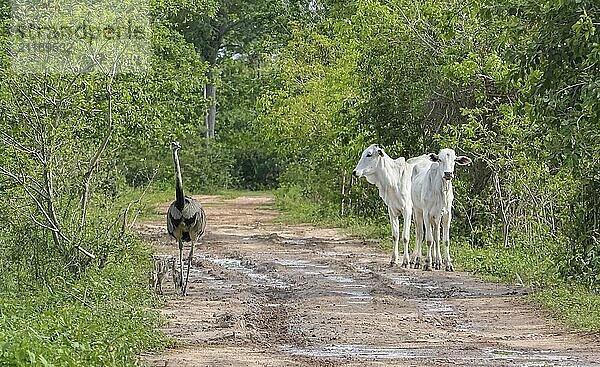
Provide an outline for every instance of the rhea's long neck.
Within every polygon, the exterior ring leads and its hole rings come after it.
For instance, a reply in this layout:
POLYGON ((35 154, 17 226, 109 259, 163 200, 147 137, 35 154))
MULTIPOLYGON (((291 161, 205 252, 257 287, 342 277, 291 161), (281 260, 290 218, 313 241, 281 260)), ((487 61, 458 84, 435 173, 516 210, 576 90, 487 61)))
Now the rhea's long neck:
POLYGON ((179 160, 177 150, 173 150, 173 158, 175 166, 176 172, 176 207, 183 210, 184 204, 184 196, 183 189, 181 172, 179 160))

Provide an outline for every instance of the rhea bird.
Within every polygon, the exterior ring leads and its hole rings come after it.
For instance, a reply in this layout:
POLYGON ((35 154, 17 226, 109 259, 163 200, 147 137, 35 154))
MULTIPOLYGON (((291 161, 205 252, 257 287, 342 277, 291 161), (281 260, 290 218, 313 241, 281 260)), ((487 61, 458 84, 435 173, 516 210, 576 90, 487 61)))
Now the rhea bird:
POLYGON ((179 263, 181 274, 183 276, 183 242, 191 242, 191 246, 187 262, 187 269, 184 282, 182 278, 181 288, 183 297, 187 295, 187 288, 192 258, 195 244, 204 233, 206 224, 206 218, 204 210, 200 202, 193 198, 184 196, 180 164, 179 159, 178 152, 181 147, 179 142, 173 142, 171 146, 176 176, 176 199, 169 207, 167 214, 167 227, 169 234, 178 241, 179 251, 179 263))

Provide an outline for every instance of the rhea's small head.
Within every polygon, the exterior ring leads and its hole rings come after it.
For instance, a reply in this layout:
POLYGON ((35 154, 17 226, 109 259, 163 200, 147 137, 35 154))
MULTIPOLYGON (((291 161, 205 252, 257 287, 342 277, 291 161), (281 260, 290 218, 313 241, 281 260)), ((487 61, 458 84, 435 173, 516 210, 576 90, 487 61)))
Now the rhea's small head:
POLYGON ((176 141, 171 143, 171 149, 174 151, 176 151, 180 149, 181 147, 180 143, 176 141))

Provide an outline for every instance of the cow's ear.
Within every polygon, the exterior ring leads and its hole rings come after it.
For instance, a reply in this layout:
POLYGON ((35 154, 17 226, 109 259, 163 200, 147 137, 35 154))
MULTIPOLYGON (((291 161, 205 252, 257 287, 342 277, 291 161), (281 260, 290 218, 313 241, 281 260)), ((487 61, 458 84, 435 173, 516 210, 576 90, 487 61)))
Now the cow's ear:
POLYGON ((383 157, 384 155, 384 151, 382 149, 378 148, 377 151, 378 154, 383 157))
POLYGON ((460 165, 467 165, 471 164, 472 160, 469 158, 465 156, 459 156, 455 158, 455 162, 460 165))
POLYGON ((429 159, 434 162, 439 162, 439 158, 437 154, 433 153, 430 153, 429 155, 429 159))

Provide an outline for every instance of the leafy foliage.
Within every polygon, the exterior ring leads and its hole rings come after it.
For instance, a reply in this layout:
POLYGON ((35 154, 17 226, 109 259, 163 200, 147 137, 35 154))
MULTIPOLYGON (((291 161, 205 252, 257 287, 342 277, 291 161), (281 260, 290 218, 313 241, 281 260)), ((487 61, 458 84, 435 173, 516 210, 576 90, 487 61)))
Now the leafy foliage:
MULTIPOLYGON (((19 74, 11 67, 8 49, 9 4, 3 1, 0 5, 0 151, 0 206, 3 224, 0 234, 0 265, 7 270, 0 287, 0 365, 122 366, 138 364, 136 353, 168 344, 166 338, 155 329, 159 324, 158 314, 148 309, 157 301, 147 288, 150 251, 129 234, 132 217, 131 206, 120 201, 127 184, 146 184, 150 179, 137 172, 133 162, 143 161, 145 156, 170 156, 168 142, 181 138, 191 139, 200 135, 206 101, 198 89, 204 79, 205 64, 183 37, 159 19, 153 26, 152 70, 145 74, 106 73, 70 74, 19 74)), ((216 185, 211 177, 196 179, 207 185, 216 185)), ((161 172, 173 171, 170 164, 161 172)))
MULTIPOLYGON (((145 251, 128 236, 128 214, 119 203, 127 187, 172 187, 173 171, 168 142, 182 140, 181 161, 187 193, 212 192, 231 187, 261 189, 278 187, 278 202, 307 219, 368 228, 369 234, 383 235, 386 213, 374 187, 349 176, 362 150, 373 142, 381 143, 390 155, 410 157, 448 146, 474 159, 473 165, 457 172, 453 237, 461 246, 455 254, 465 268, 537 286, 556 286, 555 282, 573 282, 575 289, 600 289, 600 281, 598 127, 600 116, 600 4, 593 0, 477 0, 468 2, 453 0, 284 1, 190 0, 177 2, 151 1, 153 51, 150 71, 144 75, 100 73, 65 75, 14 73, 8 49, 10 8, 7 1, 0 1, 0 215, 0 267, 14 270, 2 285, 0 364, 135 365, 134 352, 163 343, 149 337, 156 318, 140 308, 152 300, 142 285, 145 251), (217 119, 215 139, 204 139, 207 113, 217 119), (204 86, 217 86, 217 101, 204 86), (101 348, 102 343, 114 340, 114 349, 101 348), (35 315, 30 327, 25 327, 28 316, 35 315)), ((565 293, 560 285, 552 289, 559 297, 565 293)))
POLYGON ((365 146, 377 141, 393 156, 412 156, 450 146, 474 159, 474 165, 458 172, 454 227, 457 237, 464 238, 475 248, 493 248, 546 249, 563 278, 599 287, 597 200, 597 171, 598 71, 598 3, 590 1, 533 2, 522 0, 460 2, 450 0, 441 2, 392 0, 345 3, 341 8, 336 1, 320 1, 313 19, 293 25, 291 40, 271 62, 266 70, 277 83, 270 85, 258 100, 258 129, 275 150, 288 158, 279 183, 286 192, 295 192, 322 207, 336 207, 331 211, 365 217, 386 217, 376 192, 366 184, 351 185, 349 174, 365 146))
POLYGON ((69 279, 55 273, 42 290, 30 291, 20 288, 18 292, 7 296, 7 287, 15 277, 15 272, 6 275, 8 281, 2 285, 0 300, 0 366, 24 365, 47 366, 138 366, 135 354, 141 351, 163 347, 169 343, 163 335, 157 335, 154 329, 161 322, 156 314, 147 309, 153 304, 149 288, 139 282, 145 278, 149 255, 139 242, 128 239, 128 250, 119 262, 112 262, 102 269, 90 269, 78 280, 69 279))

